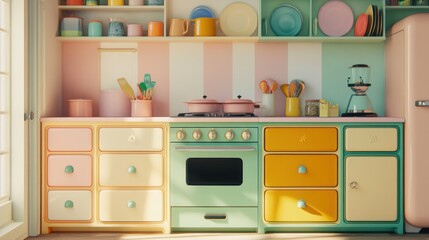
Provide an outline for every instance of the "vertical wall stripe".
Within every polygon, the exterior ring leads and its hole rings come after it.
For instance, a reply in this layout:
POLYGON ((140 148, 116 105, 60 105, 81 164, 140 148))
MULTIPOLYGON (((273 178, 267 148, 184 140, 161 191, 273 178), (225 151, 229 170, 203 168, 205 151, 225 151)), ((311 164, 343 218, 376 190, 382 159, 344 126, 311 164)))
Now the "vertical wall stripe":
POLYGON ((215 99, 221 101, 231 99, 232 93, 232 60, 232 43, 204 43, 204 94, 208 96, 209 99, 215 99))
POLYGON ((255 64, 255 43, 233 43, 233 75, 232 94, 231 98, 236 99, 237 95, 241 95, 243 99, 248 99, 255 100, 255 70, 254 72, 255 64))
POLYGON ((323 43, 323 85, 322 87, 323 97, 334 103, 338 103, 340 108, 340 114, 345 112, 349 98, 353 92, 347 85, 347 79, 351 74, 350 67, 355 64, 367 64, 371 69, 370 75, 371 87, 368 89, 367 94, 371 100, 374 111, 380 116, 384 116, 385 112, 385 84, 384 61, 384 42, 378 43, 323 43))
MULTIPOLYGON (((98 116, 100 82, 98 68, 99 64, 99 54, 97 50, 100 47, 99 43, 69 42, 64 42, 62 45, 62 102, 62 115, 67 117, 68 109, 68 99, 79 98, 93 99, 93 115, 98 116), (84 62, 82 59, 84 55, 84 62)), ((61 95, 61 92, 56 94, 61 95)))
POLYGON ((169 71, 166 69, 169 69, 169 43, 151 43, 141 42, 139 45, 139 82, 144 80, 144 74, 147 73, 151 74, 151 79, 156 82, 156 84, 153 93, 153 112, 154 116, 169 116, 169 71))
POLYGON ((299 79, 303 80, 306 84, 305 89, 301 95, 301 110, 303 116, 304 114, 303 110, 306 99, 320 99, 322 96, 321 92, 322 80, 322 50, 321 43, 289 43, 288 56, 289 60, 288 83, 294 79, 299 79))
POLYGON ((188 111, 187 106, 184 102, 194 99, 200 99, 203 94, 204 63, 203 50, 203 43, 170 43, 169 75, 170 77, 170 115, 174 116, 179 113, 188 111))
MULTIPOLYGON (((262 96, 261 91, 259 87, 259 82, 264 79, 271 79, 275 80, 278 84, 277 91, 273 93, 276 94, 276 116, 284 116, 285 106, 285 97, 279 89, 280 85, 287 82, 288 70, 288 43, 257 43, 255 49, 255 61, 256 63, 255 70, 256 86, 255 101, 261 101, 262 96)), ((259 111, 257 111, 257 115, 260 115, 259 111)))

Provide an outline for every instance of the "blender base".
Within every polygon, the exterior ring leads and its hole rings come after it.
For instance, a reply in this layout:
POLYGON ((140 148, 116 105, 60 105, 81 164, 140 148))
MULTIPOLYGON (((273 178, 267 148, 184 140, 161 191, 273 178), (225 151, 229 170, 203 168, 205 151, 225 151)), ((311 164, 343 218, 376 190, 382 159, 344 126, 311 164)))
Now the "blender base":
POLYGON ((376 113, 372 112, 361 112, 357 113, 344 113, 340 116, 343 117, 377 117, 378 115, 376 113))

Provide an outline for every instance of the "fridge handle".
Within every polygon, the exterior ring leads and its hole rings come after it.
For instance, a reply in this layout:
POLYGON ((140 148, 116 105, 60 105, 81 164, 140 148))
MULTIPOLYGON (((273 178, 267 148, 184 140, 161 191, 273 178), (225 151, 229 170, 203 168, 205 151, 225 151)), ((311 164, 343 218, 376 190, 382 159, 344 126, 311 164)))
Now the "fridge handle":
POLYGON ((429 100, 419 100, 415 101, 415 106, 418 107, 429 107, 429 100))

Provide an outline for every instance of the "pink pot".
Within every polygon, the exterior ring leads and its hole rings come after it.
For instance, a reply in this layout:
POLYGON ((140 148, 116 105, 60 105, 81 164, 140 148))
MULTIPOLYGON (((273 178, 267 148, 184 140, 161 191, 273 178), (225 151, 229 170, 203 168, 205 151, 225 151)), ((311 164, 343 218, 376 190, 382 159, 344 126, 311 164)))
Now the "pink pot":
POLYGON ((215 100, 210 99, 206 99, 207 95, 206 97, 204 94, 203 99, 199 99, 193 100, 186 102, 188 106, 188 112, 191 113, 214 113, 221 112, 222 107, 221 103, 215 100))
POLYGON ((241 99, 241 98, 240 94, 237 99, 228 100, 223 103, 223 112, 226 113, 254 113, 254 109, 260 107, 252 101, 247 99, 241 99))

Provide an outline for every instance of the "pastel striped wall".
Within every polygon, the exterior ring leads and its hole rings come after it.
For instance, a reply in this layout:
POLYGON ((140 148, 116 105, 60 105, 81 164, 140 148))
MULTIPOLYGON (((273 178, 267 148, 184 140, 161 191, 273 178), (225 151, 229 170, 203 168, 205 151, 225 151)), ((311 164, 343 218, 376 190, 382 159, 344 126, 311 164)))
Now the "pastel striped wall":
MULTIPOLYGON (((199 99, 206 95, 211 99, 215 99, 221 101, 235 98, 239 95, 246 99, 250 99, 257 102, 261 102, 261 93, 258 86, 260 80, 271 78, 277 81, 279 85, 289 82, 294 79, 300 79, 306 81, 306 88, 301 98, 301 109, 305 99, 315 99, 324 98, 335 103, 339 103, 342 111, 344 110, 351 92, 345 83, 349 73, 348 67, 355 63, 367 63, 373 68, 374 88, 370 90, 372 94, 379 92, 378 96, 371 97, 376 112, 384 113, 383 44, 295 43, 214 43, 192 42, 152 43, 141 42, 135 45, 137 52, 136 63, 124 62, 123 64, 138 66, 130 70, 133 73, 120 73, 120 75, 137 76, 137 81, 142 81, 145 73, 151 73, 153 81, 157 82, 154 95, 154 116, 174 116, 181 112, 187 112, 187 106, 184 102, 194 99, 199 99)), ((98 106, 98 91, 101 87, 99 68, 101 61, 97 50, 104 43, 84 43, 64 42, 63 47, 63 107, 65 107, 68 98, 93 97, 96 109, 98 106)), ((276 94, 276 116, 284 116, 285 98, 278 88, 276 94)), ((116 47, 120 47, 122 43, 116 43, 116 47)))

